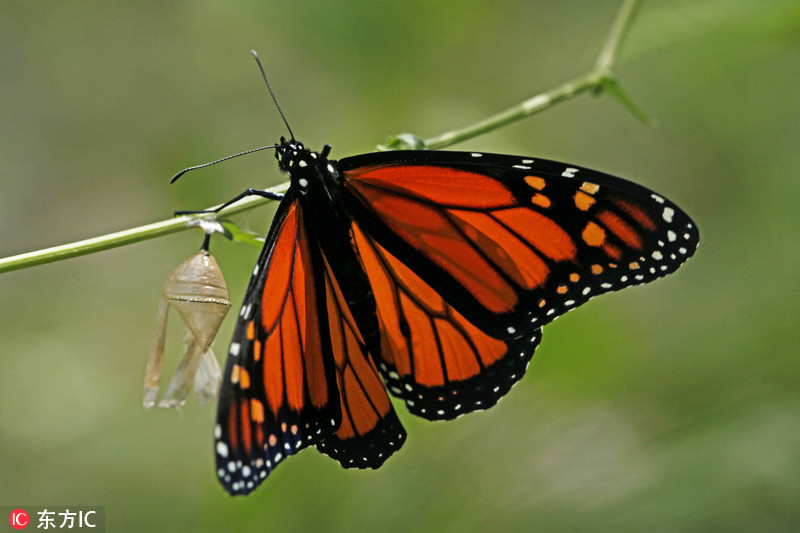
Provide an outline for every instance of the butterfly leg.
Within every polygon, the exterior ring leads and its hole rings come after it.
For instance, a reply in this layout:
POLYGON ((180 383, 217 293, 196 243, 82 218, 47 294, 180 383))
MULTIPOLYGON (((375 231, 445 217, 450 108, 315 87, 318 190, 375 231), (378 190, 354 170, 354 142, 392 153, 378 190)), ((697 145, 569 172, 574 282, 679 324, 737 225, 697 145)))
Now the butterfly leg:
POLYGON ((284 194, 271 192, 258 189, 249 188, 234 198, 213 209, 207 210, 183 210, 174 212, 174 216, 193 214, 218 213, 227 207, 246 197, 255 195, 258 196, 273 200, 282 200, 284 194))

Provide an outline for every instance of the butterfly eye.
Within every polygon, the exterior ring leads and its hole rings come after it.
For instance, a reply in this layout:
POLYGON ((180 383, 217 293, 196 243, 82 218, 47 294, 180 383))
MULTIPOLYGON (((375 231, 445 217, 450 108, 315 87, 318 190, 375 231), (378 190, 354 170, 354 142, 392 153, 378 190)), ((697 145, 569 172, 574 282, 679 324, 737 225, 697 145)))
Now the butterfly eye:
POLYGON ((159 403, 159 407, 178 407, 184 404, 189 391, 193 388, 196 401, 200 403, 208 403, 216 397, 221 379, 221 369, 210 346, 231 305, 227 286, 217 262, 207 250, 200 250, 177 267, 169 276, 164 286, 159 306, 153 339, 145 377, 143 404, 145 408, 154 407, 160 381, 163 361, 168 310, 171 306, 177 310, 183 323, 184 331, 185 354, 171 380, 163 397, 159 403))

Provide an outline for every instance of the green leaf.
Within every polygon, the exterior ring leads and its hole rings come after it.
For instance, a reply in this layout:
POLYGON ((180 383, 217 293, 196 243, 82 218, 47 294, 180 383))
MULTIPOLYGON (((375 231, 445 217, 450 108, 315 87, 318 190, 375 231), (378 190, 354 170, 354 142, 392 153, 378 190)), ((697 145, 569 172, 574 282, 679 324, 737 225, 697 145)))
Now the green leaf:
POLYGON ((241 228, 237 225, 229 220, 220 221, 226 232, 226 237, 235 242, 241 242, 259 248, 263 247, 265 239, 256 233, 241 228))

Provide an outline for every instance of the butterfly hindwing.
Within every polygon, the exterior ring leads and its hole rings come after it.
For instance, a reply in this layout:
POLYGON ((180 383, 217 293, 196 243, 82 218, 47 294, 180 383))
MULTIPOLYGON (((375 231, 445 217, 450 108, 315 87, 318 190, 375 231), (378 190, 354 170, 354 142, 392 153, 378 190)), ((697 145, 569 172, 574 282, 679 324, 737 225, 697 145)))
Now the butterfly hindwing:
POLYGON ((342 422, 336 433, 316 445, 318 449, 338 461, 346 468, 378 468, 392 454, 402 446, 406 438, 406 433, 395 413, 375 364, 342 290, 342 284, 353 280, 346 280, 340 284, 326 259, 325 266, 325 281, 329 327, 336 367, 337 382, 341 400, 342 422))
POLYGON ((286 457, 310 445, 319 443, 340 426, 341 414, 329 334, 324 279, 320 251, 310 244, 302 210, 298 201, 287 197, 281 204, 258 262, 239 315, 227 362, 220 398, 215 434, 218 478, 231 494, 249 494, 286 457))
POLYGON ((540 340, 540 330, 534 329, 513 339, 496 339, 483 332, 457 311, 407 266, 353 224, 354 245, 375 294, 381 343, 379 367, 389 390, 404 401, 412 413, 430 420, 451 419, 470 412, 490 408, 522 377, 540 340))
POLYGON ((340 160, 346 204, 363 231, 412 270, 471 322, 495 338, 512 339, 541 326, 599 294, 650 281, 675 271, 695 250, 699 237, 695 225, 685 213, 667 199, 633 183, 581 167, 544 160, 482 153, 415 151, 366 154, 340 160))

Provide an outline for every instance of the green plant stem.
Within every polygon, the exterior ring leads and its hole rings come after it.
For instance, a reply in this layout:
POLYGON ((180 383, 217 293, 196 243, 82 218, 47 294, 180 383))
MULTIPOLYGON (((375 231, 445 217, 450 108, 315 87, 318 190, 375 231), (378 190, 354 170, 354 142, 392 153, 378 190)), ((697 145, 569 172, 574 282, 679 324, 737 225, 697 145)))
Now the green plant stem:
MULTIPOLYGON (((493 130, 551 107, 558 103, 588 91, 604 92, 616 98, 641 120, 648 121, 648 117, 627 98, 613 75, 613 70, 619 59, 619 52, 641 0, 624 0, 602 49, 591 71, 568 82, 526 100, 508 109, 465 128, 448 132, 441 135, 420 141, 423 148, 440 149, 493 130)), ((183 216, 81 241, 0 259, 0 273, 11 271, 97 252, 197 227, 201 220, 216 220, 217 213, 183 216)), ((227 216, 264 204, 270 200, 254 196, 242 200, 224 210, 227 216)), ((284 184, 269 190, 280 193, 289 186, 284 184)), ((403 147, 393 144, 393 148, 403 147)))
MULTIPOLYGON (((198 227, 202 220, 216 220, 218 214, 212 213, 205 214, 186 215, 93 238, 0 259, 0 273, 11 271, 97 252, 108 249, 126 245, 198 227)), ((225 215, 232 215, 263 204, 270 201, 262 197, 252 196, 243 199, 235 204, 225 209, 225 215)), ((283 184, 267 190, 278 193, 285 191, 289 184, 283 184)))

